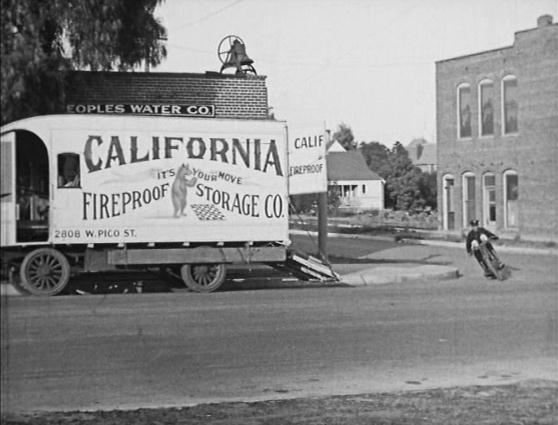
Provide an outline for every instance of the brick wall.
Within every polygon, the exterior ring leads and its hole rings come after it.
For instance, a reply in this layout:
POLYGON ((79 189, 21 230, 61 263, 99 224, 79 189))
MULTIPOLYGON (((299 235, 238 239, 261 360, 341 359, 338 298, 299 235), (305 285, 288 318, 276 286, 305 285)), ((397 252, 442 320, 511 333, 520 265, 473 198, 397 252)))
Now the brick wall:
POLYGON ((485 217, 483 205, 482 176, 486 173, 493 173, 496 177, 496 229, 502 232, 519 233, 521 237, 537 239, 558 239, 558 72, 558 25, 544 22, 541 27, 516 33, 513 46, 463 57, 437 62, 436 67, 437 130, 438 150, 438 202, 443 215, 443 176, 449 174, 454 175, 455 229, 459 232, 463 227, 463 193, 462 176, 466 171, 476 176, 475 195, 476 216, 482 221, 485 217), (502 78, 511 74, 517 78, 519 108, 518 117, 519 129, 516 135, 502 135, 502 78), (485 79, 491 79, 494 83, 494 134, 489 137, 479 137, 478 102, 478 83, 485 79), (506 225, 504 214, 504 172, 509 170, 517 172, 519 180, 519 196, 518 200, 519 226, 511 228, 506 225), (472 137, 465 139, 457 139, 457 86, 462 83, 469 83, 471 87, 472 137))
POLYGON ((226 75, 215 73, 198 74, 190 73, 147 73, 93 72, 74 72, 69 75, 66 93, 66 104, 91 103, 145 103, 178 104, 202 104, 215 106, 215 117, 220 118, 247 119, 269 119, 267 90, 264 76, 246 76, 226 75))

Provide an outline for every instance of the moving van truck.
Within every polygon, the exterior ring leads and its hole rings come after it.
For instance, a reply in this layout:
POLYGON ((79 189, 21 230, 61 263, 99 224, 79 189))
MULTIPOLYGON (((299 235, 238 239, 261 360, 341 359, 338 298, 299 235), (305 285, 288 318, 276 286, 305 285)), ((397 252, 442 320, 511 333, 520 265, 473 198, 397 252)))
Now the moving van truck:
POLYGON ((49 115, 20 120, 1 127, 1 250, 3 271, 17 277, 21 287, 34 295, 53 295, 62 291, 74 272, 96 272, 139 267, 173 267, 178 270, 187 286, 196 291, 214 291, 225 279, 226 263, 281 262, 285 260, 288 237, 287 153, 286 124, 278 121, 206 119, 177 117, 98 115, 49 115))

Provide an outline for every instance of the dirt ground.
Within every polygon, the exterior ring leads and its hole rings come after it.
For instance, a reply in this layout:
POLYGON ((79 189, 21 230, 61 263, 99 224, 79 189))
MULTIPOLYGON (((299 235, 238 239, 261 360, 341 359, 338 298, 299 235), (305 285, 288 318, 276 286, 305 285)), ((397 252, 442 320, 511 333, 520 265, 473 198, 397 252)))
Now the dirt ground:
POLYGON ((8 417, 2 417, 2 423, 7 425, 24 424, 30 425, 49 424, 74 425, 81 424, 125 424, 133 425, 161 424, 254 425, 259 424, 338 425, 408 425, 412 424, 445 425, 457 424, 462 425, 528 425, 543 425, 558 424, 558 381, 531 380, 511 385, 499 386, 476 386, 388 393, 262 401, 247 403, 240 402, 230 403, 206 404, 182 408, 141 409, 130 411, 56 412, 12 415, 8 417))

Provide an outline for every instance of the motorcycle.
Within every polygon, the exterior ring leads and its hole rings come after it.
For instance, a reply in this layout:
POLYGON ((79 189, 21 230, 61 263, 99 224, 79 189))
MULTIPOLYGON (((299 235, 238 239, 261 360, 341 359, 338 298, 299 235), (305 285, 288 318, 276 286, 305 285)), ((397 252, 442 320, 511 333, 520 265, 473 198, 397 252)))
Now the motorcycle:
POLYGON ((486 267, 488 272, 501 282, 506 278, 509 273, 505 265, 504 267, 498 258, 497 258, 492 250, 488 248, 488 239, 485 235, 481 235, 481 239, 480 243, 473 241, 473 249, 478 249, 481 255, 483 261, 486 267))

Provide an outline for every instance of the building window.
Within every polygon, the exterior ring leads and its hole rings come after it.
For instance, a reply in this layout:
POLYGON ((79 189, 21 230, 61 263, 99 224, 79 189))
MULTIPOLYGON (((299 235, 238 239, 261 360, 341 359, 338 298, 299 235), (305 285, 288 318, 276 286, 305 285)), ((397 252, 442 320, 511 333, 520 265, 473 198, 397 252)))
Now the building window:
POLYGON ((63 153, 58 155, 58 188, 80 188, 80 166, 79 155, 74 153, 63 153))
POLYGON ((519 193, 518 188, 518 176, 516 172, 512 170, 509 170, 504 173, 504 198, 505 220, 505 227, 510 228, 517 228, 519 224, 518 218, 519 214, 518 203, 518 197, 519 193))
POLYGON ((495 187, 496 181, 495 175, 491 173, 488 173, 483 176, 483 223, 485 226, 495 228, 496 222, 496 185, 495 187))
POLYGON ((504 78, 502 82, 502 90, 503 132, 504 134, 517 133, 518 131, 518 85, 516 76, 509 75, 504 78))
POLYGON ((461 84, 458 88, 458 138, 468 138, 472 136, 471 119, 471 88, 469 84, 461 84))
POLYGON ((492 81, 488 80, 480 81, 479 88, 479 112, 480 134, 482 136, 489 136, 494 134, 494 85, 492 81))
POLYGON ((475 187, 476 183, 476 179, 473 173, 468 172, 463 175, 462 193, 463 199, 463 227, 467 227, 472 219, 476 219, 476 204, 475 199, 476 191, 475 187))
POLYGON ((350 198, 355 196, 357 187, 357 185, 343 185, 342 188, 342 197, 346 198, 350 198))
POLYGON ((351 185, 341 185, 341 197, 346 198, 351 196, 351 185))
POLYGON ((366 194, 366 186, 364 183, 362 186, 362 193, 363 195, 366 194))

